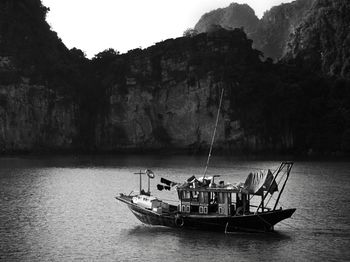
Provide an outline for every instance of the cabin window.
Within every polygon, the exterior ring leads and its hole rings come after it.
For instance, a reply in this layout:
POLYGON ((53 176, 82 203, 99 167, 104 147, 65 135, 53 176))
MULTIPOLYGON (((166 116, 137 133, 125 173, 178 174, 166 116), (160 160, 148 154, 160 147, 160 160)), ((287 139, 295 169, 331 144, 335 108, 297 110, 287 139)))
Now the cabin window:
POLYGON ((218 203, 222 203, 222 204, 226 202, 225 200, 226 196, 226 193, 224 193, 220 192, 219 194, 218 192, 218 203))
POLYGON ((208 198, 209 200, 208 195, 210 193, 206 192, 199 192, 199 202, 201 203, 205 203, 207 204, 208 202, 208 198))
POLYGON ((191 199, 191 192, 187 191, 182 191, 182 199, 191 199))
POLYGON ((199 199, 199 192, 195 191, 196 192, 191 192, 192 194, 191 200, 197 202, 199 199))
POLYGON ((203 212, 203 206, 200 206, 199 209, 199 213, 202 214, 203 212))
POLYGON ((190 213, 188 212, 190 212, 190 206, 188 204, 186 207, 186 212, 190 213))
POLYGON ((209 208, 205 207, 203 209, 204 214, 208 214, 208 209, 209 208))
POLYGON ((231 202, 232 204, 236 204, 236 193, 231 193, 231 202))
POLYGON ((182 205, 182 212, 185 212, 185 205, 182 205))
POLYGON ((218 197, 217 196, 218 194, 214 192, 214 193, 211 194, 211 199, 210 204, 217 204, 218 202, 218 197))
POLYGON ((219 214, 220 214, 224 213, 222 211, 222 207, 219 207, 219 214))
POLYGON ((237 210, 238 208, 243 206, 242 194, 241 193, 237 193, 236 198, 236 206, 237 210))

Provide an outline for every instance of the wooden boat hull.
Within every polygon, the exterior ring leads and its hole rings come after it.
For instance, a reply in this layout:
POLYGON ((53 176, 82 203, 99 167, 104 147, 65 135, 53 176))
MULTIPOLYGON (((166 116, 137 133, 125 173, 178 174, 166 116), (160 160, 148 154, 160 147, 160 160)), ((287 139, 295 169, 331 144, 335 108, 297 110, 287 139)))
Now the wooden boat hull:
POLYGON ((270 211, 262 213, 237 216, 204 215, 185 214, 177 212, 165 213, 160 214, 151 210, 139 206, 131 202, 131 197, 122 195, 115 198, 125 203, 136 217, 145 224, 178 228, 184 228, 204 230, 217 231, 223 232, 242 231, 263 232, 272 231, 275 225, 279 222, 292 216, 296 209, 289 209, 270 211))

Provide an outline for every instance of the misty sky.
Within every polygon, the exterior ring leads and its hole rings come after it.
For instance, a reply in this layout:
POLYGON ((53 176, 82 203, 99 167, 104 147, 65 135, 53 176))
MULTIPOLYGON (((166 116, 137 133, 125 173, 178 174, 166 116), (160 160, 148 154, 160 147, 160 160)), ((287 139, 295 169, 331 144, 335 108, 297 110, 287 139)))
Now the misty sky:
POLYGON ((194 26, 201 16, 201 15, 214 9, 228 6, 231 2, 246 3, 252 7, 260 19, 264 12, 273 6, 281 3, 292 2, 292 0, 180 0, 67 0, 42 0, 43 4, 51 9, 50 10, 47 19, 53 30, 56 31, 68 48, 76 47, 82 50, 90 57, 108 48, 112 48, 122 53, 138 47, 144 48, 166 39, 182 36, 184 30, 194 26))

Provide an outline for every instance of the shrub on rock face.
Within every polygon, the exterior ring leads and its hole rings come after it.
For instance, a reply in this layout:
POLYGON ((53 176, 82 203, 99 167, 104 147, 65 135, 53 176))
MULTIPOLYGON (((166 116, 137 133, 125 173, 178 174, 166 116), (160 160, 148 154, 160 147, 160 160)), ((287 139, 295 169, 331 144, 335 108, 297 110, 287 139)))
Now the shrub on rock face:
POLYGON ((184 31, 183 36, 186 37, 192 37, 197 35, 198 33, 198 31, 197 30, 192 28, 188 28, 188 29, 184 31))

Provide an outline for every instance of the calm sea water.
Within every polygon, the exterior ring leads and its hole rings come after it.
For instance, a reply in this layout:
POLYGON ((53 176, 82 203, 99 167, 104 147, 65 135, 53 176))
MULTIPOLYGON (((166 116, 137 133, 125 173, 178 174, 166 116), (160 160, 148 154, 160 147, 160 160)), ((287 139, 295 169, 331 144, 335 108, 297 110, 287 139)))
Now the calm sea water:
MULTIPOLYGON (((251 233, 238 233, 230 234, 180 230, 142 225, 124 205, 116 201, 114 197, 120 192, 138 191, 138 177, 132 173, 147 168, 152 169, 156 176, 151 185, 154 194, 169 200, 176 200, 176 192, 160 192, 155 190, 161 176, 178 182, 193 175, 202 176, 205 158, 197 157, 149 157, 143 156, 73 157, 22 157, 0 158, 0 261, 70 261, 74 260, 93 261, 294 261, 350 261, 350 162, 296 162, 281 201, 284 207, 296 207, 297 211, 291 219, 277 225, 274 233, 259 234, 251 233)), ((244 181, 248 173, 259 168, 277 168, 279 161, 244 161, 218 157, 214 157, 208 174, 222 174, 221 180, 235 182, 244 181)))

